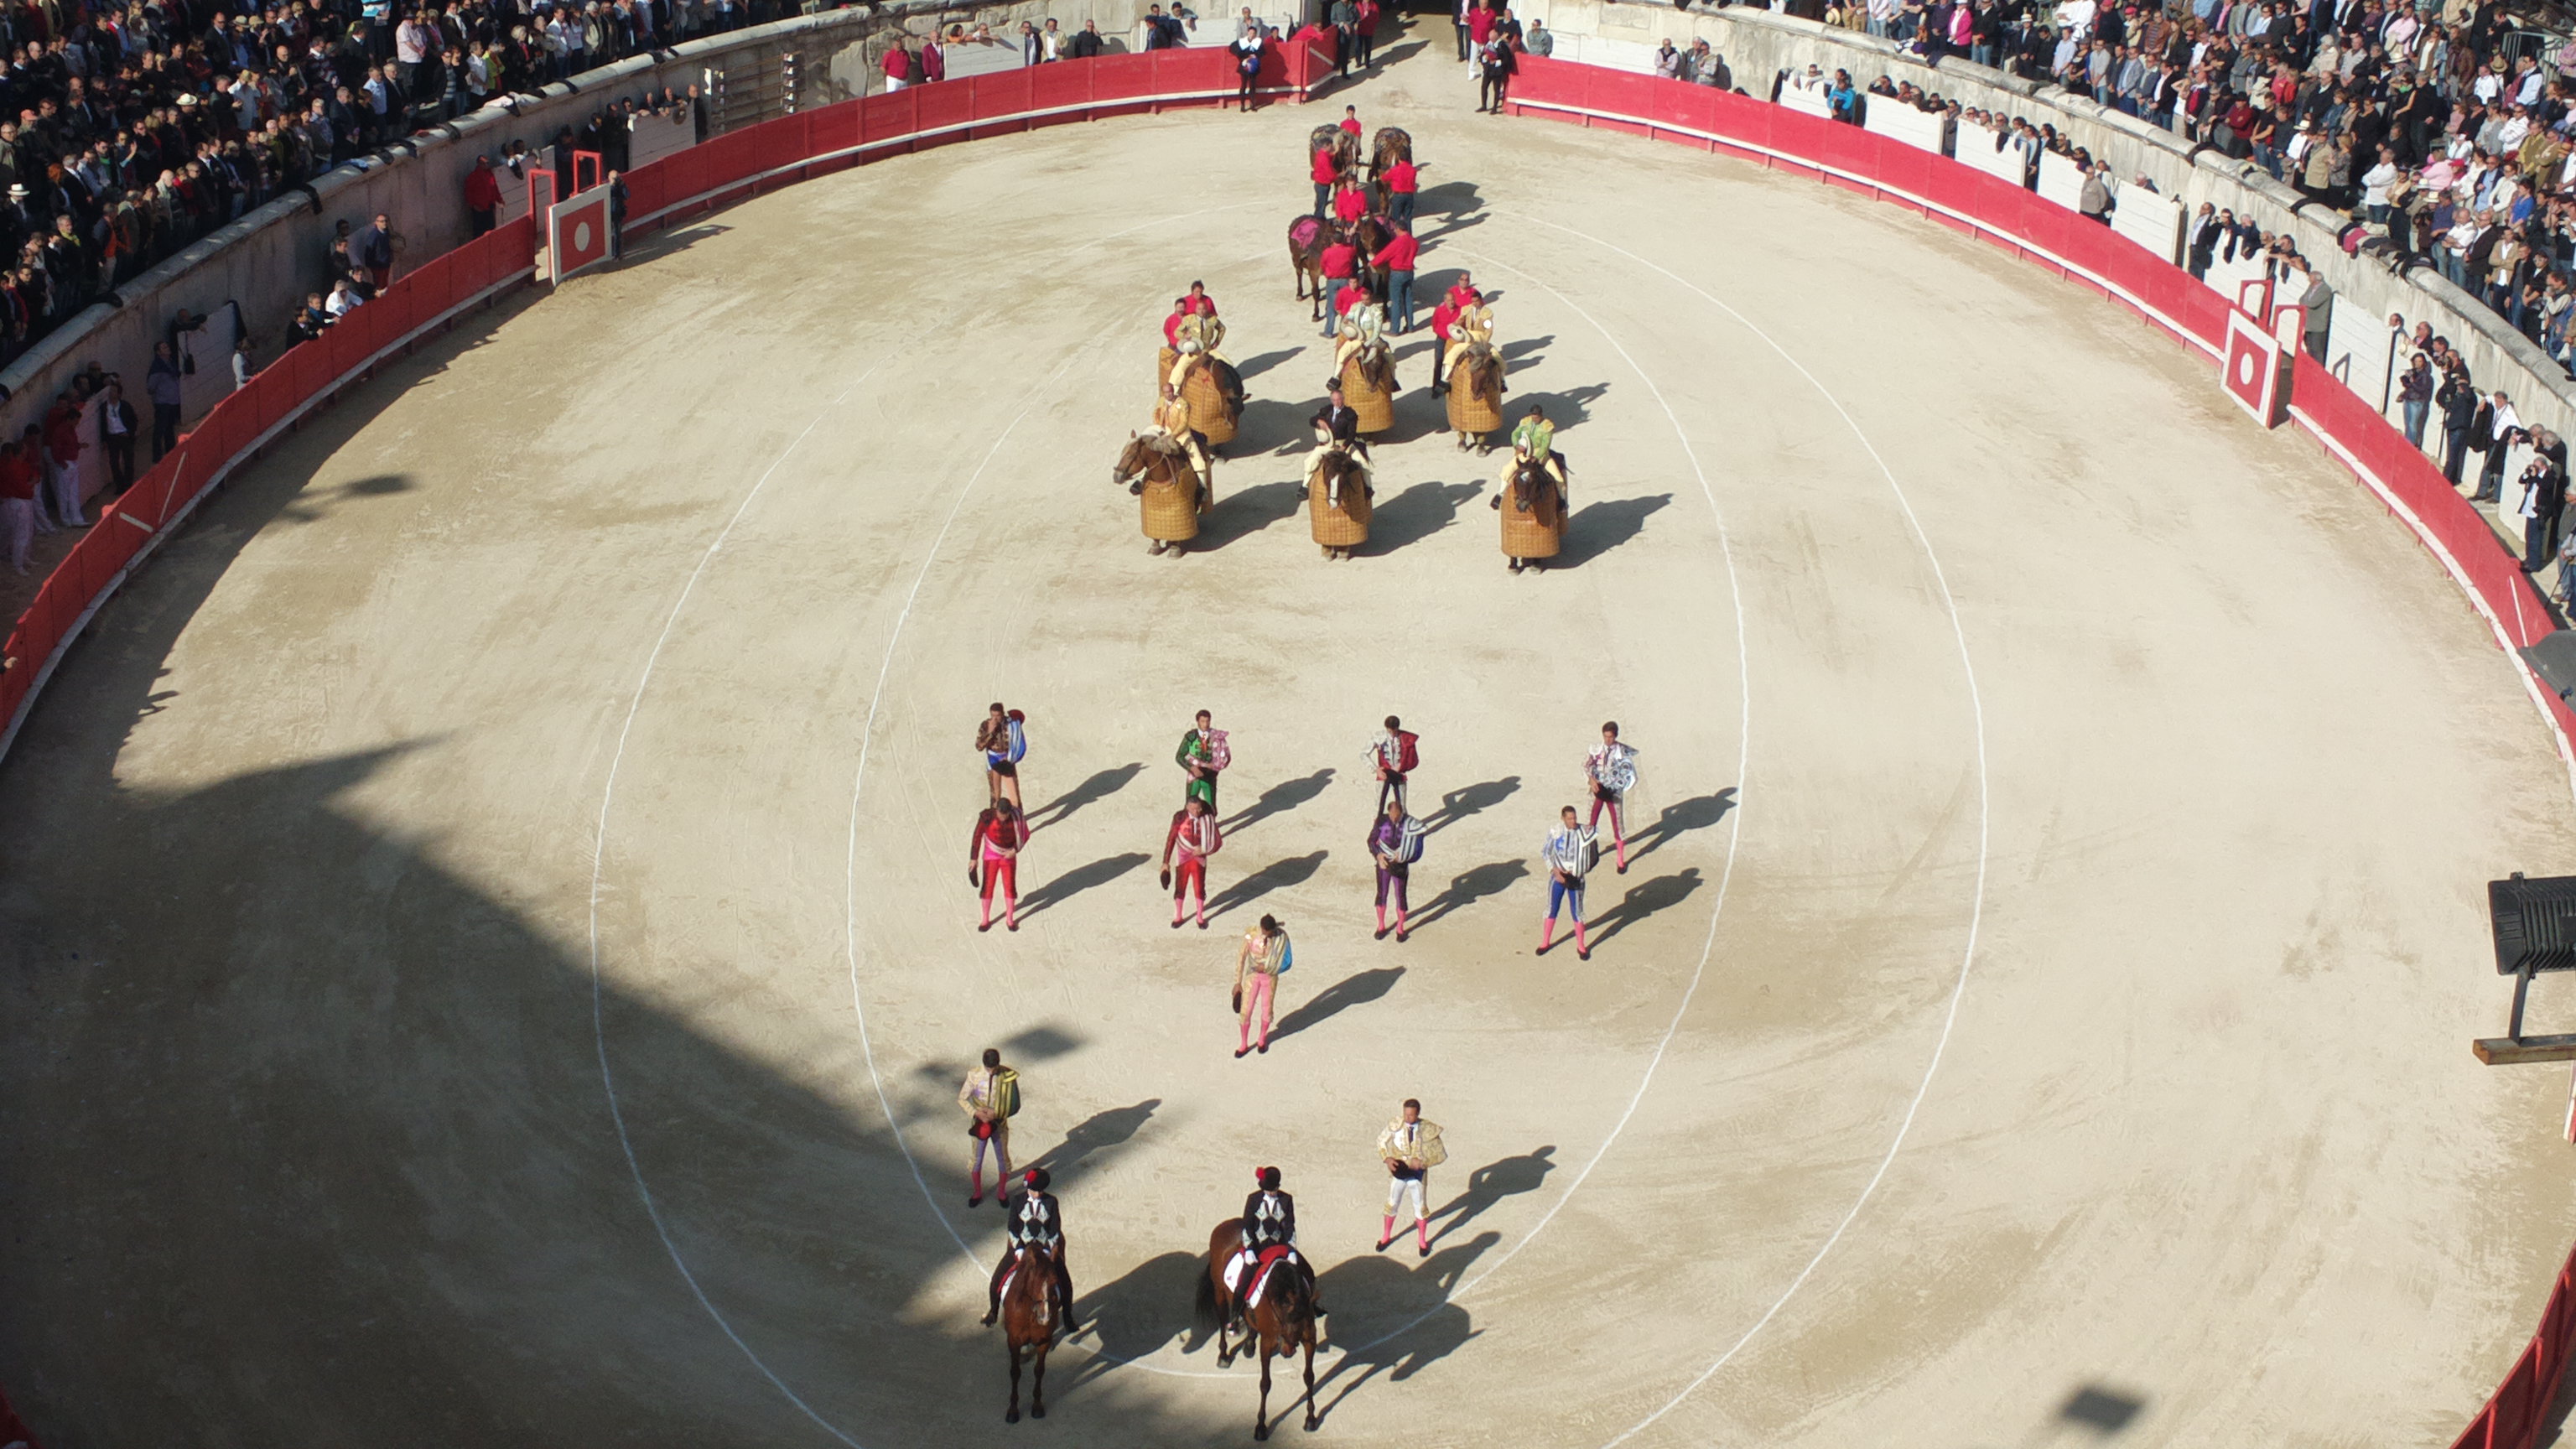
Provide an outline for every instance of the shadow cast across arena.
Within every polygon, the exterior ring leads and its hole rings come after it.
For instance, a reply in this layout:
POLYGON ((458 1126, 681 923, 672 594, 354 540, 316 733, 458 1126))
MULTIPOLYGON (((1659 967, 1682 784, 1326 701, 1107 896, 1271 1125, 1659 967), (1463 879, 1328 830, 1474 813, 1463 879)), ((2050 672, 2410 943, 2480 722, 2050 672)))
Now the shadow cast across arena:
MULTIPOLYGON (((822 1431, 745 1356, 753 1352, 823 1420, 924 1442, 970 1442, 999 1420, 1007 1384, 1003 1345, 954 1299, 961 1245, 989 1264, 1002 1214, 964 1209, 956 1076, 982 1042, 959 1042, 954 1063, 885 1073, 895 1118, 931 1124, 910 1143, 924 1181, 861 1080, 834 1088, 619 982, 626 940, 610 939, 600 986, 559 902, 549 924, 449 864, 438 842, 383 825, 372 797, 392 773, 436 769, 440 738, 302 755, 280 743, 278 763, 162 790, 122 783, 117 764, 138 721, 195 704, 167 675, 177 639, 259 530, 382 495, 370 485, 317 488, 313 465, 370 420, 363 393, 308 425, 307 440, 236 478, 93 623, 0 772, 0 809, 13 824, 0 875, 0 1143, 15 1180, 0 1241, 0 1328, 18 1408, 50 1443, 256 1442, 290 1449, 352 1443, 822 1443, 822 1431)), ((1239 1424, 1183 1410, 1142 1374, 1085 1386, 1069 1373, 1049 1384, 1055 1417, 1115 1425, 1124 1443, 1194 1445, 1239 1433, 1239 1424)), ((1158 1101, 1100 1112, 1056 1140, 1026 1117, 1019 1145, 1077 1187, 1154 1133, 1158 1101)), ((1001 1043, 1032 1063, 1082 1051, 1080 1029, 1038 1021, 1001 1043)), ((1151 1336, 1161 1319, 1121 1298, 1101 1313, 1103 1335, 1151 1336)), ((476 340, 459 334, 389 372, 412 382, 476 340)), ((1093 1260, 1075 1265, 1115 1287, 1169 1268, 1093 1260)), ((739 964, 713 955, 685 966, 719 982, 739 964)))

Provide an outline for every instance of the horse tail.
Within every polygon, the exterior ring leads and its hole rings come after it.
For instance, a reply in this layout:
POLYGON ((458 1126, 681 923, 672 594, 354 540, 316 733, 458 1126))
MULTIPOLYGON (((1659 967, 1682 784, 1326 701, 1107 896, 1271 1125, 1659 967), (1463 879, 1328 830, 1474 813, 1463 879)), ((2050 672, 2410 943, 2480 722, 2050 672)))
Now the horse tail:
POLYGON ((1194 1314, 1196 1321, 1203 1325, 1214 1323, 1217 1317, 1217 1306, 1214 1276, 1214 1264, 1204 1264, 1197 1277, 1194 1299, 1194 1314))

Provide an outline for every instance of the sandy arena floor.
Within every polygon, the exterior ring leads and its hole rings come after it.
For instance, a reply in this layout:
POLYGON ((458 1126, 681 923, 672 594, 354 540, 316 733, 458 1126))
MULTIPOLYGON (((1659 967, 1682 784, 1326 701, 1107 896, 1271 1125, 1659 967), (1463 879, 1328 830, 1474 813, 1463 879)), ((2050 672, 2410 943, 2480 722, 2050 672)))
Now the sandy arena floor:
POLYGON ((2480 883, 2570 865, 2568 773, 2487 631, 2403 530, 2298 437, 2257 433, 2198 361, 2076 290, 1894 209, 1647 141, 1477 115, 1442 34, 1351 97, 1429 160, 1427 292, 1462 265, 1498 291, 1516 398, 1547 401, 1577 475, 1568 567, 1507 576, 1479 462, 1436 434, 1417 337, 1365 557, 1321 561, 1295 483, 1328 352, 1291 293, 1281 233, 1305 201, 1300 137, 1340 105, 1125 120, 945 149, 769 195, 642 246, 627 265, 450 339, 281 447, 106 610, 1 772, 0 1377, 53 1446, 1202 1444, 1249 1432, 1253 1370, 1218 1373, 1188 1310, 1195 1256, 1263 1161, 1284 1165, 1333 1306, 1321 1435, 1363 1445, 1638 1445, 2445 1444, 2517 1354, 2570 1237, 2560 1072, 2478 1067, 2466 1039, 2501 1026, 2480 883), (966 1210, 957 1077, 991 1043, 1027 1073, 1017 1147, 1054 1168, 1094 1335, 1056 1355, 1049 1420, 1004 1432, 1001 1344, 974 1324, 999 1217, 966 1210), (1219 296, 1255 398, 1203 553, 1151 560, 1109 464, 1146 412, 1147 365, 1167 300, 1195 276, 1219 296), (1597 879, 1595 959, 1535 958, 1543 832, 1605 717, 1645 752, 1636 868, 1597 879), (1028 925, 979 936, 961 866, 982 786, 968 740, 989 699, 1030 711, 1028 925), (1236 740, 1216 930, 1168 930, 1151 860, 1179 793, 1172 746, 1203 705, 1236 740), (1416 810, 1435 817, 1411 943, 1370 940, 1363 742, 1388 711, 1424 735, 1416 810), (1447 1129, 1436 1252, 1372 1254, 1383 1181, 1372 1138, 1407 1094, 1447 1129), (1299 940, 1274 1050, 1238 1063, 1225 998, 1235 934, 1267 910, 1299 940))

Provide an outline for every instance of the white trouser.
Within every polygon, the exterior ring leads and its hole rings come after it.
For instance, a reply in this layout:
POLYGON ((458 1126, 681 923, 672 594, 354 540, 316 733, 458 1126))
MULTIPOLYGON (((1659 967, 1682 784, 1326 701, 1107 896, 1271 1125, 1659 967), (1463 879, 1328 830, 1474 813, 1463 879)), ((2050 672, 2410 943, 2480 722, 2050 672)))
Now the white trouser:
POLYGON ((1391 1216, 1399 1211, 1407 1193, 1411 1195, 1414 1217, 1419 1222, 1427 1217, 1425 1202, 1428 1172, 1427 1168, 1422 1174, 1410 1178, 1390 1175, 1390 1186, 1386 1212, 1391 1216))
POLYGON ((77 526, 87 522, 82 516, 80 473, 78 460, 67 462, 51 462, 50 467, 50 500, 57 522, 77 526))

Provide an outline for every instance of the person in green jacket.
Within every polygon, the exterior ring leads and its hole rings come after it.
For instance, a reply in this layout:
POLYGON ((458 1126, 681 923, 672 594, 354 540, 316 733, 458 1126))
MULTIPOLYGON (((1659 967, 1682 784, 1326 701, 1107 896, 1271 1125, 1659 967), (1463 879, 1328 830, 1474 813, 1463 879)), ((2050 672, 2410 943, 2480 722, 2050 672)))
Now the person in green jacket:
POLYGON ((1195 717, 1194 727, 1184 735, 1175 753, 1175 761, 1187 775, 1184 802, 1193 799, 1202 801, 1211 817, 1217 814, 1217 786, 1219 774, 1229 761, 1224 758, 1224 733, 1211 729, 1211 713, 1202 709, 1195 717))

